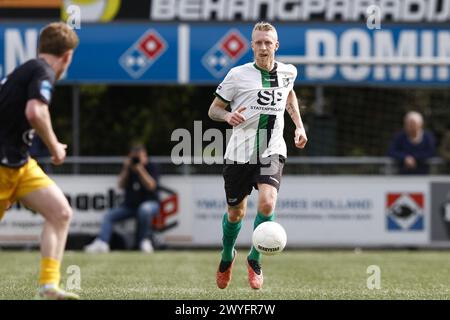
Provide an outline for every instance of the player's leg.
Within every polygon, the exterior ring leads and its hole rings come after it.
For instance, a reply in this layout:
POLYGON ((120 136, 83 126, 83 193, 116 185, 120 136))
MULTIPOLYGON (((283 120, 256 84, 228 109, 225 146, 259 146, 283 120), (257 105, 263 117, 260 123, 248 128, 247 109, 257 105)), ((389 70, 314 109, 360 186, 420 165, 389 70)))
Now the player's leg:
MULTIPOLYGON (((274 186, 260 183, 258 186, 259 194, 258 199, 257 214, 254 221, 253 229, 256 229, 257 226, 264 222, 274 220, 274 209, 276 204, 277 198, 277 190, 274 186)), ((260 261, 261 255, 252 245, 252 247, 248 258, 252 260, 260 261)))
POLYGON ((242 224, 242 220, 245 216, 247 205, 247 196, 251 193, 253 186, 253 167, 248 164, 240 164, 235 163, 231 164, 225 164, 223 171, 224 183, 227 205, 227 211, 224 215, 222 221, 223 240, 222 261, 229 262, 233 261, 234 251, 234 246, 242 224))
MULTIPOLYGON (((261 164, 261 168, 259 169, 255 178, 257 182, 258 191, 259 191, 258 199, 257 214, 254 221, 254 229, 263 222, 274 220, 274 209, 276 204, 278 192, 281 182, 282 173, 285 161, 284 157, 277 155, 273 155, 264 160, 265 164, 261 164)), ((261 255, 253 246, 248 257, 251 260, 260 261, 261 255)))
POLYGON ((242 220, 245 216, 247 205, 247 197, 245 197, 239 204, 232 206, 229 205, 227 211, 224 215, 222 221, 222 227, 223 235, 222 239, 223 243, 222 257, 222 261, 231 262, 234 257, 234 249, 236 241, 242 225, 242 220))
POLYGON ((138 215, 137 228, 137 240, 141 251, 148 253, 153 252, 153 246, 151 240, 153 233, 153 229, 151 225, 152 220, 159 212, 160 205, 158 201, 146 201, 139 206, 137 211, 138 215))
POLYGON ((1 221, 6 211, 11 205, 12 200, 14 192, 20 177, 20 169, 13 169, 0 166, 0 221, 1 221))
POLYGON ((247 195, 241 202, 232 206, 228 205, 227 213, 224 214, 222 221, 222 242, 223 246, 220 264, 216 273, 216 282, 218 287, 222 289, 226 288, 231 280, 232 274, 232 269, 236 256, 235 244, 242 225, 242 219, 244 218, 247 206, 247 195))
MULTIPOLYGON (((274 211, 277 199, 278 191, 280 186, 283 167, 284 167, 284 157, 274 155, 270 157, 269 162, 261 166, 256 177, 257 185, 259 191, 257 211, 257 214, 254 221, 254 229, 263 222, 274 220, 274 211)), ((263 282, 263 273, 261 267, 261 254, 252 246, 249 254, 247 258, 248 276, 250 286, 254 289, 261 289, 263 282)))
MULTIPOLYGON (((258 200, 258 208, 257 214, 254 221, 254 229, 260 224, 267 221, 272 221, 274 218, 274 214, 273 212, 275 207, 277 196, 277 189, 271 185, 265 184, 258 184, 259 195, 258 200)), ((252 245, 249 255, 247 256, 247 260, 248 278, 250 286, 254 289, 260 289, 263 284, 263 274, 261 266, 261 254, 252 245)))
POLYGON ((226 288, 231 280, 231 272, 236 256, 235 244, 242 225, 242 220, 245 216, 247 205, 247 196, 251 193, 252 187, 252 177, 251 166, 244 164, 225 164, 223 172, 224 184, 228 208, 222 219, 222 240, 223 248, 221 254, 221 260, 216 275, 216 281, 219 288, 226 288))
POLYGON ((117 207, 110 210, 106 213, 101 224, 100 231, 96 239, 90 244, 84 247, 84 250, 89 253, 106 253, 110 251, 110 248, 109 244, 112 236, 114 225, 115 223, 132 218, 135 214, 135 210, 134 210, 123 205, 118 207, 117 207))
POLYGON ((61 190, 55 185, 50 185, 50 186, 31 192, 18 200, 27 207, 41 214, 45 218, 43 233, 42 231, 41 252, 43 258, 49 258, 60 261, 62 260, 64 250, 70 222, 72 214, 71 208, 67 200, 61 190))
POLYGON ((5 200, 0 200, 0 221, 1 221, 6 211, 9 207, 10 205, 9 201, 5 200))
POLYGON ((40 278, 39 283, 40 287, 39 294, 41 298, 50 299, 78 299, 77 295, 59 289, 60 275, 60 267, 66 242, 68 232, 72 215, 72 210, 66 198, 60 189, 54 184, 43 188, 36 190, 25 195, 19 199, 25 206, 41 214, 45 220, 41 238, 41 261, 40 278))

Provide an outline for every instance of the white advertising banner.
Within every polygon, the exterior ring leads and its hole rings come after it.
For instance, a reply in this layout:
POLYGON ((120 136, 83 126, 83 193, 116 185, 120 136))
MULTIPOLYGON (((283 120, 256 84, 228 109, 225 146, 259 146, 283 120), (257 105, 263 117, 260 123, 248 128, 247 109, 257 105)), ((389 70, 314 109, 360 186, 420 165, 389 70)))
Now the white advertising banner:
MULTIPOLYGON (((287 175, 283 177, 275 212, 277 221, 285 227, 288 237, 288 246, 393 246, 426 245, 430 243, 430 189, 431 177, 394 177, 348 176, 319 177, 291 176, 287 175)), ((203 246, 220 246, 222 237, 221 222, 226 206, 222 177, 218 175, 207 176, 163 176, 161 196, 163 211, 156 225, 163 230, 162 239, 168 244, 203 246)), ((87 234, 94 235, 98 232, 103 215, 111 208, 119 204, 122 198, 121 192, 116 188, 117 176, 94 176, 58 175, 53 177, 69 199, 74 211, 74 216, 70 230, 71 234, 87 234)), ((29 243, 38 241, 43 221, 41 217, 15 205, 6 214, 0 225, 0 243, 29 243)), ((253 223, 257 210, 257 190, 249 197, 247 215, 237 242, 240 245, 249 245, 253 223)))
MULTIPOLYGON (((122 199, 120 191, 116 188, 117 182, 117 176, 96 176, 56 175, 51 177, 64 192, 70 203, 74 211, 74 217, 71 222, 70 233, 96 234, 98 232, 103 215, 107 210, 119 204, 122 199)), ((40 215, 33 213, 27 209, 16 203, 7 211, 2 221, 0 221, 0 243, 38 243, 44 220, 40 215)))
MULTIPOLYGON (((288 246, 318 245, 323 246, 352 245, 415 245, 428 243, 429 217, 429 182, 425 179, 411 179, 363 177, 316 177, 284 176, 275 210, 276 220, 285 227, 288 237, 288 246)), ((193 194, 194 236, 194 243, 206 245, 221 243, 221 220, 225 210, 224 193, 219 178, 196 178, 199 191, 193 194)), ((255 190, 249 199, 248 206, 249 210, 237 242, 239 244, 249 244, 253 222, 257 209, 257 194, 255 190)))

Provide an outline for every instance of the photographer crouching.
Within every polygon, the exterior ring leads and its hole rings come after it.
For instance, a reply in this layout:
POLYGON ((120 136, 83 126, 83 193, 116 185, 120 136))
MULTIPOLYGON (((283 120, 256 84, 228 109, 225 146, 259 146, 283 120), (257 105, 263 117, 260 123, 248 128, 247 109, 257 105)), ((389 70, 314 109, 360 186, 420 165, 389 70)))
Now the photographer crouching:
POLYGON ((133 218, 137 219, 137 228, 136 233, 137 243, 141 252, 150 253, 154 251, 151 239, 153 231, 151 225, 152 218, 159 213, 159 198, 157 189, 159 178, 159 174, 156 166, 150 162, 145 146, 141 143, 134 143, 131 148, 127 158, 124 162, 119 178, 119 187, 124 190, 125 194, 124 202, 119 207, 111 209, 105 216, 98 236, 93 242, 85 247, 85 252, 96 253, 104 253, 110 251, 110 242, 113 231, 113 226, 117 222, 133 218))

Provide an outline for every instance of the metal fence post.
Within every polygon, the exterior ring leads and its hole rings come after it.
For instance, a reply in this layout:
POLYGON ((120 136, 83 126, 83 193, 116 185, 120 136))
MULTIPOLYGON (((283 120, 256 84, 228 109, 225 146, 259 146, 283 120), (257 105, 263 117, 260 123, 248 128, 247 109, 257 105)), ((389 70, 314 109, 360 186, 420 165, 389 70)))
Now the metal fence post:
MULTIPOLYGON (((79 85, 73 85, 72 90, 72 146, 73 150, 72 155, 77 158, 80 154, 80 90, 79 85)), ((80 167, 77 161, 73 163, 73 174, 78 174, 80 167)))

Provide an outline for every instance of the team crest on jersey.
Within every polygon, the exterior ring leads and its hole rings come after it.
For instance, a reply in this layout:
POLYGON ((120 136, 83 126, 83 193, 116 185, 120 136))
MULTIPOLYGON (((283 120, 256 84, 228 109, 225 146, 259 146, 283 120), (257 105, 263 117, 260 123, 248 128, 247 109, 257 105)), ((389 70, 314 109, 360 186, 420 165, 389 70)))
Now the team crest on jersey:
POLYGON ((288 78, 284 78, 282 79, 283 83, 283 87, 288 87, 290 83, 290 79, 288 78))
POLYGON ((35 135, 35 131, 34 129, 30 129, 30 130, 25 131, 22 136, 23 141, 26 145, 31 146, 35 135))
POLYGON ((45 80, 41 82, 40 93, 43 98, 47 101, 50 102, 52 93, 52 87, 51 83, 47 80, 45 80))

